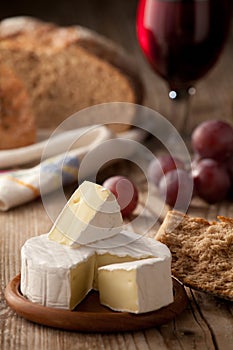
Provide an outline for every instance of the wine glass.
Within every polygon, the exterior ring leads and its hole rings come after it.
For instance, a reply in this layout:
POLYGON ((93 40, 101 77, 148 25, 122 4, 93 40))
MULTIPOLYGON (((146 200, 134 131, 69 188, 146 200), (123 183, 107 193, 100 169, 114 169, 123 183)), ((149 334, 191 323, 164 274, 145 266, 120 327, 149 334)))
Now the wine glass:
POLYGON ((185 111, 182 119, 181 132, 186 133, 189 101, 189 96, 195 94, 195 89, 194 85, 195 81, 201 78, 213 67, 219 56, 223 48, 230 25, 231 11, 232 0, 140 0, 138 5, 137 16, 137 33, 140 46, 146 57, 155 71, 168 82, 169 88, 169 98, 186 105, 185 111))

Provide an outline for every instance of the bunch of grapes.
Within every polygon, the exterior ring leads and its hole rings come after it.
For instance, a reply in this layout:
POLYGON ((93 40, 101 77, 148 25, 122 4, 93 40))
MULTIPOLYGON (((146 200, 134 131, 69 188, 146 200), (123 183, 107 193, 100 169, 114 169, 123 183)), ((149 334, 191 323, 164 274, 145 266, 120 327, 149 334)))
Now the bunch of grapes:
POLYGON ((211 204, 218 202, 226 198, 232 192, 233 186, 233 129, 231 125, 223 121, 217 120, 211 120, 201 123, 194 131, 191 138, 194 155, 191 171, 187 171, 184 164, 178 159, 174 159, 169 155, 165 155, 154 159, 149 165, 148 174, 149 180, 157 186, 160 194, 170 206, 175 206, 180 185, 181 187, 181 192, 189 191, 194 182, 194 194, 211 204))
MULTIPOLYGON (((233 127, 224 121, 216 120, 202 122, 194 131, 191 138, 194 155, 191 169, 186 169, 185 165, 181 160, 174 158, 170 155, 164 155, 153 159, 148 168, 148 176, 149 180, 156 185, 161 196, 172 207, 182 204, 182 197, 187 198, 194 185, 193 193, 211 204, 218 202, 227 198, 233 191, 233 127), (177 202, 178 193, 181 193, 181 200, 177 202)), ((114 176, 104 181, 103 186, 109 189, 116 197, 123 217, 129 217, 138 205, 138 190, 132 181, 125 177, 121 176, 114 176)))

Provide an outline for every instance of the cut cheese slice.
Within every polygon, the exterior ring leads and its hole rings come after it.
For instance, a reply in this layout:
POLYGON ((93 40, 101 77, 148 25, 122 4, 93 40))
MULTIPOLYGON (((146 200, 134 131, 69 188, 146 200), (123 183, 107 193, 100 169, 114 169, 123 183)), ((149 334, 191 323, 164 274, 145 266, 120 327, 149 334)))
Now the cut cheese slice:
POLYGON ((100 296, 100 302, 114 310, 119 311, 125 311, 135 313, 144 313, 159 309, 173 302, 172 281, 170 277, 170 271, 171 267, 169 261, 159 258, 152 258, 131 262, 118 264, 114 264, 102 267, 98 269, 98 280, 100 296))
POLYGON ((129 262, 142 259, 154 257, 161 257, 162 259, 171 261, 171 254, 168 248, 163 244, 158 244, 158 242, 153 239, 142 236, 133 232, 127 231, 123 231, 111 238, 92 243, 88 246, 96 250, 96 261, 95 268, 94 281, 93 288, 98 290, 98 268, 104 266, 117 263, 129 262))
POLYGON ((107 189, 94 183, 85 180, 74 193, 71 197, 54 224, 49 234, 49 239, 70 246, 85 245, 89 243, 113 236, 121 231, 123 223, 122 217, 118 203, 114 195, 107 189))

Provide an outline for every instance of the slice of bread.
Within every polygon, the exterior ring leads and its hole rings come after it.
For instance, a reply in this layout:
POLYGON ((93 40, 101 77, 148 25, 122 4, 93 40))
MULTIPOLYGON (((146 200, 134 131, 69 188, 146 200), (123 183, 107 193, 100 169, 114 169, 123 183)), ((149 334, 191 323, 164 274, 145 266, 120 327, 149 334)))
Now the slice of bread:
MULTIPOLYGON (((133 66, 132 62, 122 49, 103 37, 83 27, 75 26, 63 28, 50 23, 45 23, 29 17, 16 17, 3 20, 0 24, 0 59, 14 69, 26 86, 32 99, 32 107, 36 118, 37 126, 41 128, 53 128, 60 124, 65 118, 86 107, 107 102, 117 102, 142 103, 142 86, 133 66)), ((122 131, 129 127, 122 125, 115 131, 122 131)), ((85 125, 85 120, 80 122, 85 125)))
POLYGON ((15 74, 15 72, 5 65, 1 64, 0 67, 0 150, 5 149, 9 149, 26 146, 35 142, 36 134, 36 130, 34 116, 31 109, 29 96, 25 87, 21 80, 15 74))
POLYGON ((218 221, 214 222, 209 222, 202 218, 194 218, 176 211, 169 211, 155 237, 158 240, 166 244, 170 249, 172 253, 172 271, 173 275, 186 285, 203 291, 210 292, 218 296, 226 298, 233 299, 233 219, 221 216, 218 217, 218 221))

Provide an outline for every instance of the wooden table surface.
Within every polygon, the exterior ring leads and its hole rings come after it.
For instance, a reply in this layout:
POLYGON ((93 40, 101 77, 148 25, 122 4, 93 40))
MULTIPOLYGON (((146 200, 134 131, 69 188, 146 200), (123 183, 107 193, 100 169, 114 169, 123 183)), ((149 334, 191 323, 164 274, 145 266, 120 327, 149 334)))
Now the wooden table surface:
MULTIPOLYGON (((100 349, 108 350, 125 349, 129 350, 180 349, 187 350, 191 349, 210 350, 214 349, 229 350, 233 349, 233 303, 216 298, 204 293, 194 291, 188 288, 189 304, 186 310, 171 322, 165 325, 140 332, 131 332, 112 334, 86 334, 56 330, 28 322, 24 319, 17 316, 6 304, 4 297, 4 290, 7 284, 20 270, 20 248, 27 238, 47 232, 51 226, 51 222, 46 213, 40 199, 34 202, 0 214, 0 276, 1 280, 0 291, 1 295, 0 312, 0 335, 1 349, 29 350, 66 349, 72 350, 77 349, 83 350, 100 349)), ((24 14, 36 16, 46 20, 51 20, 61 24, 81 24, 109 37, 127 49, 139 68, 146 88, 146 93, 144 104, 158 111, 172 121, 171 114, 171 106, 167 97, 167 87, 164 81, 154 74, 146 62, 137 44, 135 32, 135 22, 136 0, 124 1, 95 0, 83 1, 65 1, 54 0, 37 2, 21 1, 14 1, 12 7, 6 2, 0 4, 0 18, 24 14)), ((191 100, 190 123, 190 130, 203 119, 220 118, 233 122, 233 27, 224 51, 219 61, 212 71, 203 79, 197 83, 197 93, 191 100)), ((193 215, 213 219, 219 214, 233 217, 233 202, 226 202, 216 205, 190 206, 189 213, 193 215)), ((124 162, 113 167, 110 172, 119 171, 132 177, 133 166, 124 162)), ((143 205, 144 188, 140 174, 135 173, 135 181, 138 185, 140 190, 140 205, 143 205)), ((152 229, 151 234, 156 233, 157 225, 152 229)))

